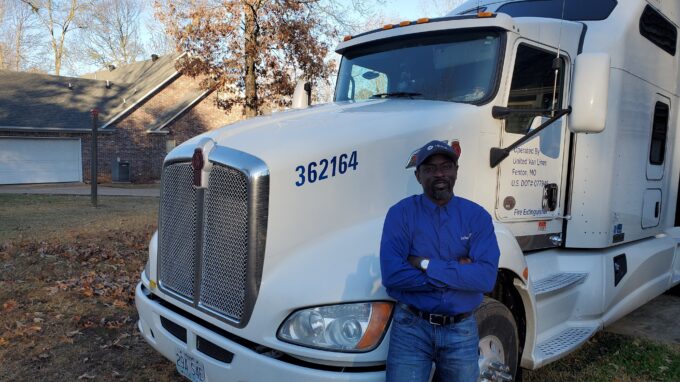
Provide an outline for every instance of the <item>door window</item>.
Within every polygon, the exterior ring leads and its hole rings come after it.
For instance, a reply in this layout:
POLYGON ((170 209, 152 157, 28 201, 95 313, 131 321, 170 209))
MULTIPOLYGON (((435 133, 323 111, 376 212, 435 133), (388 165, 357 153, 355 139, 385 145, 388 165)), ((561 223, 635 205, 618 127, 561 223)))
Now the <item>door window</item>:
POLYGON ((669 106, 661 102, 656 102, 652 128, 652 133, 649 160, 650 164, 657 165, 661 165, 664 163, 666 142, 669 113, 669 106))
POLYGON ((649 154, 646 172, 646 176, 647 180, 659 180, 663 179, 668 127, 670 111, 669 100, 665 97, 658 95, 654 106, 654 111, 651 126, 651 134, 649 150, 649 154))
MULTIPOLYGON (((551 53, 524 45, 520 45, 517 50, 512 82, 507 107, 515 109, 553 109, 553 88, 556 92, 554 108, 559 109, 562 105, 563 83, 563 69, 559 72, 555 89, 555 71, 552 66, 556 55, 551 53)), ((535 118, 534 116, 514 114, 506 120, 505 129, 507 133, 525 134, 529 131, 535 118)), ((560 57, 561 67, 564 68, 564 59, 560 57)))

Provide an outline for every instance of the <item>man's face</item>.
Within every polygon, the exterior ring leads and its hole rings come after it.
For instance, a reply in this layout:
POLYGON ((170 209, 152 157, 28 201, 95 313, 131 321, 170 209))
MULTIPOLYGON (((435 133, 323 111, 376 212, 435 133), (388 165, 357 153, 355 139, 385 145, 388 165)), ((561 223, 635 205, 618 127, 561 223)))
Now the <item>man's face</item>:
POLYGON ((426 196, 435 203, 439 205, 444 205, 452 198, 454 185, 457 178, 457 166, 455 162, 447 156, 440 154, 436 154, 431 156, 416 170, 415 174, 418 181, 421 185, 426 196))

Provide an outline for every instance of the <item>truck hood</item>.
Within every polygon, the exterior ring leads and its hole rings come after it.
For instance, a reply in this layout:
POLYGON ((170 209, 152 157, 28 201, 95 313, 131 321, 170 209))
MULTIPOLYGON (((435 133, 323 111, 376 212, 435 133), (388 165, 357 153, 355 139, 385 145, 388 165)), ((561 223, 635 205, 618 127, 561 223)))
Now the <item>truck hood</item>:
MULTIPOLYGON (((314 106, 307 109, 281 112, 238 122, 193 138, 180 147, 187 146, 193 147, 206 136, 211 139, 219 146, 224 146, 246 152, 263 160, 271 168, 285 158, 305 160, 310 154, 313 159, 315 154, 333 153, 335 148, 343 142, 350 146, 370 142, 380 143, 384 139, 393 139, 402 134, 409 135, 420 132, 424 134, 432 128, 442 128, 451 124, 454 117, 457 123, 465 121, 465 115, 471 115, 477 107, 472 105, 438 101, 394 99, 352 103, 336 103, 314 106)), ((402 152, 401 162, 405 161, 411 152, 428 140, 425 136, 413 142, 406 152, 402 152)), ((454 138, 442 136, 438 139, 449 140, 454 138)), ((460 131, 469 130, 474 126, 467 126, 460 131)))

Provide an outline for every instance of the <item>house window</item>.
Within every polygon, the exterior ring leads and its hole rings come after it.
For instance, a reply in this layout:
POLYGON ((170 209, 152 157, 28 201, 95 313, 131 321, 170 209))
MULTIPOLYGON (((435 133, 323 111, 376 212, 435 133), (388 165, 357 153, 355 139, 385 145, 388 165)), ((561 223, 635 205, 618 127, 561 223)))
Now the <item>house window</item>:
MULTIPOLYGON (((563 82, 563 74, 564 70, 560 70, 555 89, 555 71, 553 67, 553 61, 556 57, 554 53, 551 53, 524 45, 519 45, 517 52, 509 98, 507 106, 512 109, 560 109, 562 104, 563 82), (553 105, 553 88, 556 93, 554 98, 557 104, 553 105)), ((506 121, 505 129, 507 133, 524 134, 528 132, 535 117, 531 115, 512 114, 506 121)), ((560 58, 562 68, 565 68, 564 59, 560 58)))
POLYGON ((650 164, 657 165, 661 165, 664 163, 667 132, 668 121, 669 119, 669 106, 661 102, 656 102, 652 128, 652 134, 649 158, 650 164))
POLYGON ((663 50, 674 56, 676 51, 677 37, 677 28, 652 7, 648 5, 645 8, 641 17, 639 27, 641 35, 643 36, 663 50))

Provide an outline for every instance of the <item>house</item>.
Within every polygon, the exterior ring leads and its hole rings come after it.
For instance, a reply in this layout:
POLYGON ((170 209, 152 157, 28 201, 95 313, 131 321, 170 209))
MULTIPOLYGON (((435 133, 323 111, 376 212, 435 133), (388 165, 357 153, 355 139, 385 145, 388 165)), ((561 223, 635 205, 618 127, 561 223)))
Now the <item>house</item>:
POLYGON ((90 181, 92 109, 98 109, 98 178, 100 182, 113 180, 139 182, 159 181, 163 157, 176 145, 202 132, 217 128, 241 118, 236 111, 228 115, 215 106, 216 93, 199 87, 199 80, 182 75, 175 68, 175 61, 183 57, 177 55, 155 56, 151 59, 116 68, 112 66, 105 70, 77 78, 20 72, 0 71, 0 184, 10 184, 90 181))

